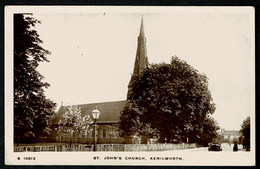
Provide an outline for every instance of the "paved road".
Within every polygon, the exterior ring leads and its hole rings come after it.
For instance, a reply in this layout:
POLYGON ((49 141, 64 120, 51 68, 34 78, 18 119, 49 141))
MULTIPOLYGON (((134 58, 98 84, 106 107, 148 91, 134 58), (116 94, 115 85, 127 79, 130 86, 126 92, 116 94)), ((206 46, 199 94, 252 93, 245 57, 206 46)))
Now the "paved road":
MULTIPOLYGON (((233 151, 234 144, 229 145, 228 143, 223 143, 222 145, 221 143, 222 151, 225 152, 229 152, 233 151)), ((208 151, 208 147, 199 147, 201 148, 197 148, 188 150, 189 151, 208 151)), ((242 145, 238 145, 238 151, 243 151, 243 146, 242 145)))
MULTIPOLYGON (((196 152, 206 152, 208 151, 208 147, 202 147, 198 148, 190 149, 182 150, 178 150, 176 151, 181 151, 196 152)), ((234 144, 228 145, 230 144, 224 143, 220 145, 222 146, 222 152, 232 152, 233 150, 233 148, 234 144)), ((237 151, 246 151, 242 149, 242 145, 238 145, 238 149, 240 149, 237 151)))

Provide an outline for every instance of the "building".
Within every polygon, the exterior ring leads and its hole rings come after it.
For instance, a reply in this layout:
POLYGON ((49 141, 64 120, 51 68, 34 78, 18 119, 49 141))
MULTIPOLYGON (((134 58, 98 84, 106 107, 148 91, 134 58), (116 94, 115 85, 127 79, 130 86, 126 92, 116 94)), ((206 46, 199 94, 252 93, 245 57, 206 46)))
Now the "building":
MULTIPOLYGON (((124 107, 127 101, 114 101, 116 102, 111 102, 95 103, 89 104, 77 105, 81 110, 82 116, 89 115, 92 119, 92 112, 97 105, 98 109, 101 113, 100 117, 97 121, 97 134, 96 132, 97 139, 97 143, 123 143, 124 141, 123 139, 119 137, 119 134, 117 128, 120 117, 120 113, 121 111, 124 107)), ((93 127, 90 127, 87 132, 89 132, 85 135, 77 137, 79 138, 74 138, 73 142, 89 143, 93 143, 94 141, 94 132, 93 127)), ((58 110, 57 115, 53 123, 55 123, 54 124, 53 128, 56 132, 55 127, 57 130, 58 126, 59 120, 63 118, 63 114, 64 114, 67 108, 66 106, 60 106, 62 107, 58 110)), ((53 141, 64 142, 68 142, 70 141, 58 134, 54 134, 52 137, 53 141)))
MULTIPOLYGON (((101 113, 99 118, 97 121, 97 125, 98 125, 96 134, 97 138, 97 143, 136 143, 136 138, 120 138, 118 128, 120 117, 121 112, 128 101, 124 100, 123 101, 105 102, 101 103, 97 103, 78 105, 80 108, 83 116, 88 115, 92 118, 92 112, 96 106, 101 113)), ((134 66, 133 75, 141 73, 144 69, 148 67, 148 63, 146 45, 146 39, 144 31, 143 17, 141 21, 140 32, 138 38, 138 42, 136 56, 134 66)), ((53 123, 53 131, 49 138, 49 141, 68 142, 68 140, 57 132, 58 124, 66 110, 66 106, 61 106, 57 113, 57 114, 53 123)), ((93 127, 91 127, 86 135, 77 137, 73 141, 81 143, 94 143, 94 134, 93 127)), ((132 91, 131 87, 132 83, 132 79, 131 77, 128 87, 127 100, 132 91)))
POLYGON ((240 131, 233 130, 229 130, 221 129, 220 134, 224 140, 227 140, 231 142, 233 141, 237 141, 241 135, 240 131))

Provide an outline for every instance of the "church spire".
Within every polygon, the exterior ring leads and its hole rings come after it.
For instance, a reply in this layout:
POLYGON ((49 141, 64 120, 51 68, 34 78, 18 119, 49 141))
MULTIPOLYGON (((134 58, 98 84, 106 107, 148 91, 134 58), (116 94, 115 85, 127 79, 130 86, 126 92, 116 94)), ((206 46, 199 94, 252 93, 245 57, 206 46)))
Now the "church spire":
POLYGON ((143 16, 141 20, 141 25, 140 29, 139 38, 141 36, 145 36, 144 31, 143 18, 143 16))
POLYGON ((138 74, 140 74, 148 65, 147 57, 146 44, 146 39, 144 31, 143 16, 141 20, 140 32, 138 38, 138 43, 135 62, 134 68, 133 75, 138 74))
MULTIPOLYGON (((135 62, 134 66, 133 75, 137 75, 141 73, 144 69, 148 67, 147 51, 146 48, 146 39, 144 31, 143 16, 141 20, 140 32, 138 38, 138 43, 136 55, 135 62)), ((130 93, 131 95, 132 85, 132 77, 131 79, 128 86, 128 90, 127 99, 129 99, 130 93)))

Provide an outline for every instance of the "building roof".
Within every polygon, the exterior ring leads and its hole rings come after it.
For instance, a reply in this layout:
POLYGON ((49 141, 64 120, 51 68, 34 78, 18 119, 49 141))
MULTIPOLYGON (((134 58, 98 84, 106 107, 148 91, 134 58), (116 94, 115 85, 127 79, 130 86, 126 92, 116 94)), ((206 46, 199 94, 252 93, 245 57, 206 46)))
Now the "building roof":
POLYGON ((225 135, 240 135, 240 132, 239 131, 231 130, 224 130, 222 134, 225 135))
MULTIPOLYGON (((97 109, 100 111, 100 115, 98 121, 97 119, 97 123, 118 123, 120 119, 120 114, 123 109, 128 101, 124 100, 125 101, 117 101, 109 102, 95 103, 78 105, 75 106, 79 106, 81 110, 82 116, 89 115, 92 119, 92 112, 95 108, 97 105, 97 109)), ((60 121, 59 120, 63 118, 63 114, 65 113, 66 109, 67 106, 61 106, 57 113, 56 117, 53 123, 54 124, 56 124, 60 121)))

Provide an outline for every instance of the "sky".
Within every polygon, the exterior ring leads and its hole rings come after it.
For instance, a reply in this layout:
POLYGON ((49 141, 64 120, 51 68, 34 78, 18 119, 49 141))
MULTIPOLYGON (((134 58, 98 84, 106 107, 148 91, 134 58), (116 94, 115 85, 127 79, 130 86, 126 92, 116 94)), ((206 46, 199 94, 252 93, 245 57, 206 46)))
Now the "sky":
POLYGON ((213 100, 216 105, 216 110, 213 116, 221 127, 230 130, 239 130, 243 121, 247 116, 254 115, 254 41, 253 8, 209 8, 165 7, 151 8, 147 7, 139 8, 132 7, 98 8, 68 8, 64 7, 58 10, 33 10, 33 17, 41 21, 35 28, 43 41, 42 47, 52 52, 47 56, 50 62, 41 63, 38 70, 45 78, 44 80, 51 85, 45 92, 46 96, 58 104, 58 109, 61 104, 83 104, 112 101, 126 100, 127 88, 133 70, 137 47, 137 38, 139 34, 142 15, 144 22, 144 29, 147 42, 147 55, 150 63, 169 63, 172 56, 177 56, 208 77, 209 87, 213 100))

